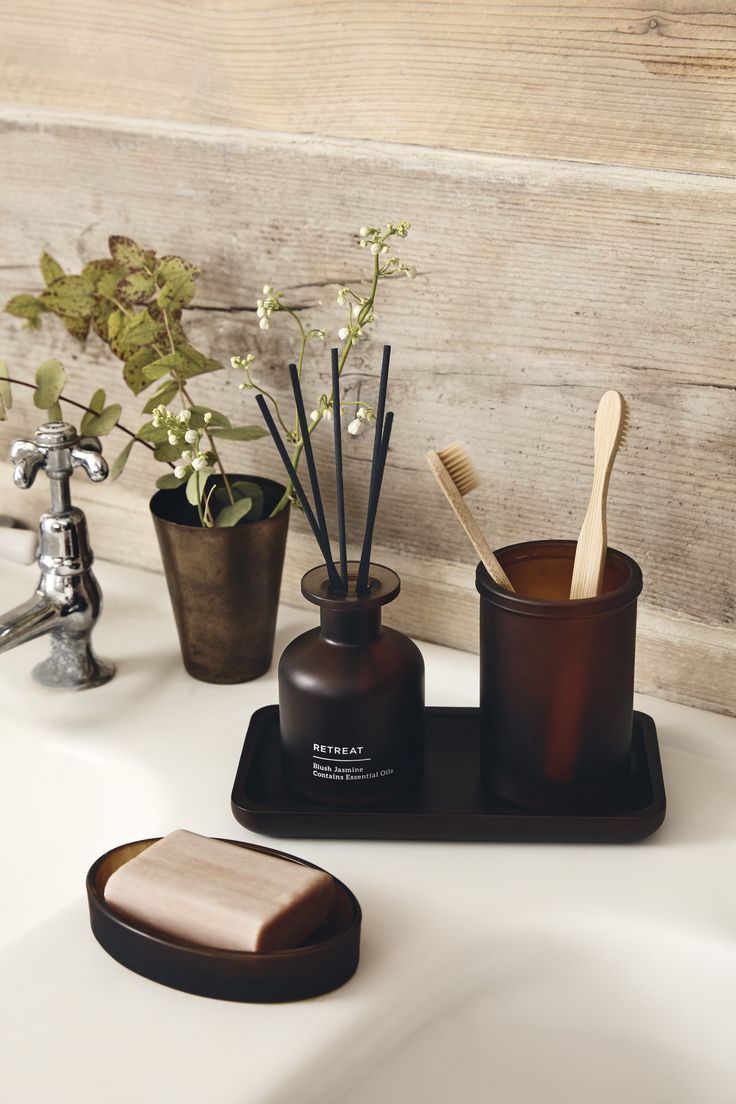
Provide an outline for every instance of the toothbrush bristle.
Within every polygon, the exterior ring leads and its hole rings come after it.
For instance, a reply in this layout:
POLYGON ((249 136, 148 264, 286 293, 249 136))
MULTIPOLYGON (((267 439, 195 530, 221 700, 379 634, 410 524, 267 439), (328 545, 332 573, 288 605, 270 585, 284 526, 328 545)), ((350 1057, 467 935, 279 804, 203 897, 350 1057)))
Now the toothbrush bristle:
POLYGON ((480 479, 471 461, 462 445, 456 442, 437 453, 461 496, 465 496, 475 489, 480 486, 480 479))
POLYGON ((619 446, 625 443, 628 435, 630 420, 630 410, 628 402, 625 398, 622 397, 622 408, 621 427, 619 435, 619 446))

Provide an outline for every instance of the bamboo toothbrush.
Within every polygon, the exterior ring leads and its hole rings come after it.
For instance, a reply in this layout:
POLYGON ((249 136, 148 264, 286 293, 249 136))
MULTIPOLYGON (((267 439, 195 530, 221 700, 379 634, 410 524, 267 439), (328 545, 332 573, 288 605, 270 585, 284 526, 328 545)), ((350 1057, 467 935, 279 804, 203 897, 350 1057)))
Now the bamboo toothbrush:
POLYGON ((510 591, 515 590, 487 542, 469 508, 464 501, 464 497, 480 485, 480 479, 464 449, 459 443, 455 443, 437 452, 431 450, 426 453, 426 458, 437 480, 474 548, 492 579, 501 587, 510 591))
POLYGON ((620 393, 611 389, 602 396, 596 413, 594 439, 594 469, 592 489, 589 503, 577 544, 570 594, 571 599, 593 598, 600 593, 607 550, 606 502, 610 477, 617 451, 625 436, 628 424, 628 409, 626 401, 620 393))

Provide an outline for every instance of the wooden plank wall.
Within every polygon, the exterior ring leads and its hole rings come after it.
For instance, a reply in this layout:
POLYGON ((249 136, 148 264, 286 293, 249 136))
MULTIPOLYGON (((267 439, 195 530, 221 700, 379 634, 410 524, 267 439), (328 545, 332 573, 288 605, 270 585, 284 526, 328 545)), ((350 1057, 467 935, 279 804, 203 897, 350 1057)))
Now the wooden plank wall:
MULTIPOLYGON (((0 53, 0 298, 38 287, 36 257, 43 246, 71 269, 103 251, 108 233, 127 233, 163 252, 182 251, 205 269, 190 326, 215 357, 254 351, 262 382, 285 394, 285 365, 293 348, 285 318, 263 335, 254 314, 254 295, 265 281, 283 289, 314 323, 335 331, 343 320, 334 298, 342 283, 357 285, 367 270, 354 236, 360 223, 408 218, 414 225, 401 255, 418 266, 418 278, 385 288, 373 337, 360 348, 348 374, 354 395, 372 393, 383 339, 394 344, 393 400, 398 421, 378 534, 381 556, 402 573, 404 588, 393 621, 420 637, 475 649, 478 623, 471 552, 424 467, 423 450, 459 438, 468 445, 484 483, 471 502, 493 543, 576 534, 588 493, 593 412, 601 390, 614 385, 632 401, 632 428, 612 482, 610 541, 638 558, 645 572, 638 668, 640 689, 736 713, 736 372, 733 366, 736 15, 729 5, 672 3, 656 11, 623 4, 351 3, 115 3, 27 1, 20 12, 8 10, 0 53)), ((94 488, 75 479, 75 495, 88 511, 98 555, 159 566, 146 506, 154 473, 142 449, 118 484, 94 488)), ((113 362, 92 344, 82 352, 51 318, 37 334, 1 316, 0 354, 27 379, 44 356, 59 354, 68 368, 70 394, 86 399, 93 382, 124 402, 131 424, 138 415, 113 362)), ((231 372, 207 378, 197 394, 214 405, 256 413, 231 372)), ((359 524, 370 441, 351 441, 347 461, 351 520, 359 524)), ((284 597, 298 602, 298 575, 315 557, 300 518, 292 530, 284 597)), ((278 463, 266 442, 229 450, 233 466, 278 475, 278 463)), ((43 488, 21 496, 4 483, 0 507, 32 519, 42 506, 43 488)), ((0 448, 35 424, 37 412, 19 397, 11 424, 0 427, 0 448)), ((325 356, 307 369, 317 397, 325 356)))

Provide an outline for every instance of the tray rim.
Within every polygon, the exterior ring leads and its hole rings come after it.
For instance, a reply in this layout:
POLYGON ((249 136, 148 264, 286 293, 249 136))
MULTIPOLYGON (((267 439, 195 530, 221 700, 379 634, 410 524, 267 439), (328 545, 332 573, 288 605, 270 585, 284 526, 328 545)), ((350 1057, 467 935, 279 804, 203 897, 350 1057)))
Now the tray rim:
MULTIPOLYGON (((249 830, 275 838, 319 838, 384 841, 439 842, 528 842, 631 843, 646 838, 658 830, 666 816, 666 794, 655 721, 648 713, 633 710, 633 725, 638 727, 641 733, 652 796, 650 801, 638 808, 631 810, 595 812, 535 811, 509 805, 501 811, 470 809, 466 811, 440 808, 429 812, 383 806, 336 806, 315 804, 314 808, 293 810, 252 801, 246 806, 238 800, 243 787, 241 780, 246 777, 256 750, 256 741, 247 738, 263 715, 278 712, 278 703, 258 707, 250 718, 231 793, 231 810, 236 820, 249 830), (371 835, 367 832, 356 835, 327 836, 318 826, 342 818, 369 825, 371 818, 379 819, 387 814, 398 820, 405 817, 411 824, 432 816, 461 817, 464 823, 490 823, 537 827, 541 831, 563 823, 597 827, 646 821, 643 832, 620 840, 586 839, 536 838, 527 834, 505 838, 454 835, 371 835), (316 831, 300 833, 275 830, 278 817, 303 817, 305 826, 311 825, 316 831)), ((479 708, 472 706, 427 706, 427 714, 451 714, 465 718, 479 713, 479 708)))

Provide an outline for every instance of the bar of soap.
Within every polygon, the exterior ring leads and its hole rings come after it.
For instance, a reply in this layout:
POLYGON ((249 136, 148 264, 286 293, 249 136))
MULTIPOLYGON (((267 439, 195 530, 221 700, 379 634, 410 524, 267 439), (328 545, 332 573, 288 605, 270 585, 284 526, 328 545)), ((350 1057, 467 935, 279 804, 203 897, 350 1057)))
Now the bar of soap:
POLYGON ((296 947, 327 918, 335 896, 334 880, 329 874, 287 860, 178 829, 153 844, 112 873, 103 891, 107 903, 121 914, 189 942, 227 950, 266 952, 296 947))

